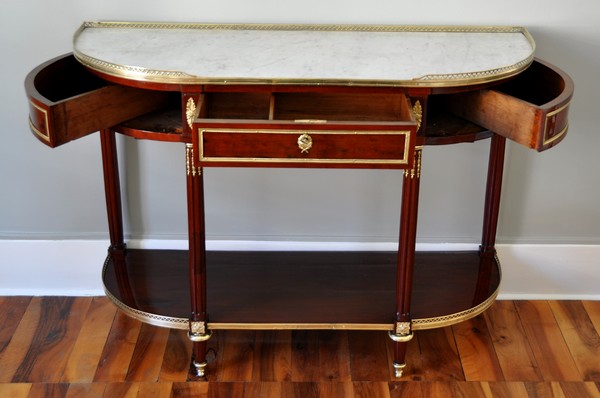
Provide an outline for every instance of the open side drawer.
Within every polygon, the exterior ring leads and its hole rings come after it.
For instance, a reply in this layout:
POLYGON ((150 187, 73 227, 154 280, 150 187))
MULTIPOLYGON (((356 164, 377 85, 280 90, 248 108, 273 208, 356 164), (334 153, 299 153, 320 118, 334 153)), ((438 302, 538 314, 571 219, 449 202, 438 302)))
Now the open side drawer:
POLYGON ((30 128, 41 141, 52 147, 60 145, 104 128, 107 128, 132 118, 165 106, 167 102, 167 93, 140 89, 111 84, 91 73, 71 55, 67 54, 46 62, 30 72, 26 78, 25 85, 30 107, 30 128))
POLYGON ((574 88, 571 78, 561 70, 551 64, 536 59, 529 68, 510 81, 496 86, 492 89, 454 95, 450 95, 448 99, 448 105, 453 112, 462 117, 505 137, 528 147, 541 151, 548 149, 560 142, 566 135, 568 128, 568 111, 574 88))
POLYGON ((199 99, 198 116, 193 125, 196 166, 296 167, 337 167, 406 169, 412 167, 415 141, 416 123, 406 97, 402 93, 387 94, 274 93, 206 93, 199 99))

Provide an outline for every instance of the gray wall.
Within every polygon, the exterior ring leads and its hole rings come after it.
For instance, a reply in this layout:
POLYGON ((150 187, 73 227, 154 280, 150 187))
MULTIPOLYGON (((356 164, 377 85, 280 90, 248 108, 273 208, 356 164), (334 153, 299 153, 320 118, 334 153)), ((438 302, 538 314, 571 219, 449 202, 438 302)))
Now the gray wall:
MULTIPOLYGON (((149 1, 74 1, 10 0, 3 2, 0 24, 0 47, 4 56, 0 69, 2 84, 0 115, 3 139, 0 149, 0 239, 103 239, 107 235, 98 134, 93 135, 53 150, 42 145, 29 133, 23 81, 28 70, 51 57, 70 51, 72 35, 82 21, 95 19, 227 22, 260 22, 501 25, 526 25, 537 41, 537 55, 560 66, 574 78, 577 93, 571 107, 570 130, 564 142, 542 155, 509 143, 498 239, 507 243, 600 244, 600 136, 595 125, 600 94, 600 27, 597 20, 600 6, 593 0, 570 2, 547 0, 488 2, 466 0, 415 2, 374 0, 325 2, 309 0, 294 2, 259 0, 251 2, 239 0, 212 2, 185 0, 167 2, 149 1)), ((394 171, 349 171, 206 169, 208 234, 215 239, 359 241, 391 241, 397 238, 401 173, 394 171)), ((419 235, 420 242, 475 242, 479 241, 488 142, 424 149, 419 235)), ((119 142, 122 160, 127 229, 133 238, 182 239, 186 238, 184 152, 182 145, 141 142, 122 137, 119 142)))

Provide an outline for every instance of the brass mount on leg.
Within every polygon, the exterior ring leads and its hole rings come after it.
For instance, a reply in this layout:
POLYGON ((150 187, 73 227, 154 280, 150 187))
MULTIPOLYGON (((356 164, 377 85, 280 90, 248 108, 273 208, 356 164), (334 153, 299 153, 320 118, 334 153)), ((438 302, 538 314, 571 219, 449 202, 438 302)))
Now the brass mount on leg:
MULTIPOLYGON (((394 330, 390 330, 388 333, 390 339, 396 343, 408 343, 412 339, 414 335, 411 329, 411 322, 396 322, 394 330)), ((404 363, 399 363, 393 362, 394 373, 394 377, 398 378, 402 377, 404 369, 407 365, 404 363)))
POLYGON ((206 323, 201 321, 190 321, 189 325, 188 338, 193 342, 203 342, 209 340, 212 334, 206 327, 206 323))
POLYGON ((388 333, 389 336, 394 342, 405 343, 409 341, 413 338, 413 333, 411 329, 411 322, 397 322, 394 330, 390 330, 388 333))

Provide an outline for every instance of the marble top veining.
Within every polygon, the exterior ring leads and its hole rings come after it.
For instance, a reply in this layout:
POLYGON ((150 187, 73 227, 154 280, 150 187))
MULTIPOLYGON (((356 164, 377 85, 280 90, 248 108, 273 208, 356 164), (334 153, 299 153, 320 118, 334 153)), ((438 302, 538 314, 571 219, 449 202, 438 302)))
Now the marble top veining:
POLYGON ((229 25, 89 22, 83 24, 74 36, 74 54, 83 64, 106 74, 141 81, 181 84, 229 84, 233 83, 382 85, 387 86, 457 86, 497 80, 519 72, 532 62, 535 45, 527 30, 517 27, 440 27, 289 25, 229 25))

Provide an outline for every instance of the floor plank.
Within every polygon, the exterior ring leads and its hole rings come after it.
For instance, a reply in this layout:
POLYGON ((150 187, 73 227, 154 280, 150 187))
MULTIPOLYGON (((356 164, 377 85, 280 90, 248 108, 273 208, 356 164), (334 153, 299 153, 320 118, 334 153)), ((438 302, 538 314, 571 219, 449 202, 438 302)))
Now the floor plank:
POLYGON ((583 305, 581 301, 551 301, 550 305, 570 351, 572 357, 584 381, 600 381, 600 337, 583 305))
POLYGON ((4 350, 11 340, 32 298, 30 297, 0 297, 0 355, 4 350))
POLYGON ((483 315, 451 327, 417 332, 407 347, 407 366, 403 379, 394 379, 392 369, 394 345, 385 332, 349 331, 215 331, 208 343, 209 376, 199 381, 187 381, 192 346, 183 330, 170 330, 142 324, 115 310, 106 298, 29 297, 16 299, 0 297, 0 378, 0 397, 219 397, 311 397, 324 398, 383 397, 387 398, 462 397, 517 397, 600 398, 600 337, 598 333, 600 318, 600 301, 499 301, 483 315))
POLYGON ((70 385, 65 398, 103 398, 105 391, 106 387, 106 383, 72 383, 70 385))
POLYGON ((172 394, 172 390, 173 384, 170 382, 158 382, 154 383, 148 382, 142 382, 139 384, 138 395, 136 395, 140 398, 170 398, 172 394))
POLYGON ((482 387, 487 397, 502 398, 525 397, 529 396, 526 386, 523 382, 486 382, 482 383, 482 387))
POLYGON ((318 379, 320 374, 319 357, 319 332, 312 330, 293 330, 292 333, 291 380, 296 382, 309 381, 314 381, 318 379))
POLYGON ((472 398, 485 397, 486 395, 483 387, 480 382, 470 382, 448 381, 434 381, 430 382, 425 382, 421 384, 422 390, 422 398, 459 397, 467 397, 472 398))
POLYGON ((591 382, 580 383, 570 382, 559 382, 560 387, 563 393, 566 398, 600 398, 600 392, 597 387, 595 383, 591 382))
POLYGON ((482 315, 452 326, 465 378, 468 381, 502 381, 504 378, 485 319, 482 315))
POLYGON ((158 381, 163 361, 163 357, 165 352, 169 333, 168 329, 154 327, 143 323, 139 334, 126 377, 126 381, 158 381))
POLYGON ((69 384, 65 383, 33 383, 28 395, 27 394, 27 398, 65 398, 67 394, 69 388, 69 384))
POLYGON ((282 397, 282 383, 278 382, 251 382, 249 383, 245 383, 244 388, 244 393, 243 398, 278 398, 282 397))
POLYGON ((595 328, 597 333, 600 334, 600 301, 591 301, 583 301, 582 303, 595 328))
POLYGON ((35 298, 30 301, 27 309, 9 341, 7 345, 3 350, 0 357, 0 383, 18 382, 18 380, 14 380, 14 376, 17 370, 24 359, 32 342, 40 319, 41 307, 41 299, 35 298))
POLYGON ((292 334, 290 330, 284 331, 265 330, 256 332, 253 361, 253 369, 252 380, 256 382, 287 381, 291 380, 292 344, 292 334))
POLYGON ((0 383, 0 397, 7 398, 16 398, 27 397, 32 386, 30 383, 0 383))
POLYGON ((544 379, 550 381, 574 381, 582 379, 575 363, 571 356, 568 348, 552 311, 548 303, 540 301, 519 301, 515 303, 520 319, 527 321, 521 322, 523 326, 537 363, 544 379))
POLYGON ((94 376, 94 381, 123 382, 125 381, 133 353, 135 349, 142 324, 141 322, 131 318, 121 312, 117 312, 109 333, 94 376))
POLYGON ((419 331, 419 347, 421 355, 422 367, 422 379, 427 380, 454 381, 464 381, 465 379, 452 330, 451 328, 436 329, 419 331))
POLYGON ((139 383, 123 382, 116 382, 114 383, 107 383, 105 388, 103 398, 136 398, 138 395, 139 387, 139 383))
POLYGON ((24 351, 20 361, 12 377, 13 382, 34 382, 56 383, 60 381, 68 359, 84 321, 86 314, 91 302, 91 298, 54 297, 52 298, 33 298, 32 303, 37 303, 35 313, 38 319, 34 321, 36 326, 33 331, 27 347, 21 347, 24 351))
POLYGON ((228 331, 219 331, 218 340, 219 350, 222 354, 217 358, 218 373, 217 381, 252 381, 253 354, 253 350, 255 338, 255 331, 226 330, 228 331))
POLYGON ((349 347, 351 354, 350 359, 351 375, 352 381, 390 381, 391 367, 387 359, 388 355, 385 339, 387 338, 387 334, 382 332, 364 331, 354 331, 348 333, 349 347))
POLYGON ((82 327, 66 365, 61 381, 74 383, 88 382, 92 382, 114 318, 116 313, 116 309, 109 301, 99 298, 92 299, 92 301, 82 327))
POLYGON ((184 382, 187 380, 190 363, 190 359, 192 354, 192 344, 187 336, 187 331, 183 330, 174 329, 169 331, 167 342, 159 376, 159 381, 184 382))
POLYGON ((208 398, 221 398, 240 397, 244 396, 245 383, 241 382, 209 382, 208 390, 207 395, 208 398))
POLYGON ((422 398, 421 383, 416 382, 404 381, 399 382, 389 382, 389 390, 390 398, 422 398))
POLYGON ((387 382, 353 382, 353 393, 354 398, 390 398, 390 393, 389 386, 387 382))
POLYGON ((539 369, 529 342, 518 315, 514 302, 510 301, 497 301, 489 310, 485 312, 485 316, 496 353, 506 381, 541 381, 543 378, 539 369))
POLYGON ((337 331, 326 330, 318 332, 318 338, 319 345, 318 349, 319 361, 319 379, 323 381, 330 381, 347 382, 351 380, 350 357, 348 335, 346 331, 337 331))

